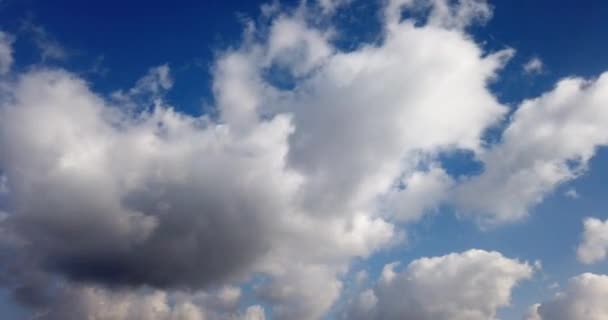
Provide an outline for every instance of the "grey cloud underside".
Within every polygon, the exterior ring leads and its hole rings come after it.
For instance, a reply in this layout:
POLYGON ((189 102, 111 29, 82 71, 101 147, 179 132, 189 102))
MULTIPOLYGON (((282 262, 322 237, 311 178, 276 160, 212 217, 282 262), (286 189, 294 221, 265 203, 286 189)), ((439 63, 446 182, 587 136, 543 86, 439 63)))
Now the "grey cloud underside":
POLYGON ((6 148, 2 158, 11 186, 13 210, 18 212, 5 221, 13 226, 14 231, 27 240, 23 250, 33 253, 45 268, 62 273, 74 279, 113 284, 147 284, 159 287, 201 287, 223 280, 267 251, 269 246, 267 235, 272 224, 271 215, 281 209, 276 198, 280 193, 271 182, 272 175, 260 174, 265 170, 253 169, 251 165, 267 159, 255 157, 255 146, 226 151, 223 145, 207 146, 205 140, 212 144, 218 143, 214 132, 196 132, 197 122, 164 109, 137 124, 110 123, 101 113, 117 111, 96 103, 95 96, 84 96, 94 103, 79 105, 63 99, 57 92, 73 97, 86 90, 82 83, 61 72, 45 71, 24 76, 17 86, 17 105, 3 110, 2 119, 23 119, 18 122, 3 122, 2 137, 11 137, 10 141, 2 140, 6 148), (38 101, 31 104, 20 99, 32 97, 31 89, 41 90, 38 101), (178 135, 193 132, 192 141, 176 141, 178 135), (46 133, 36 122, 45 115, 46 133), (125 129, 115 129, 117 125, 133 126, 125 129), (28 132, 39 126, 38 133, 28 132), (137 149, 148 148, 150 153, 137 149))
POLYGON ((1 31, 0 32, 0 75, 6 74, 10 69, 14 59, 13 54, 12 44, 13 40, 11 36, 1 31))
POLYGON ((554 297, 548 300, 530 307, 530 311, 524 318, 524 320, 565 320, 577 319, 600 320, 608 318, 608 306, 606 302, 608 298, 608 276, 589 273, 585 273, 580 275, 570 278, 564 289, 559 291, 554 297))

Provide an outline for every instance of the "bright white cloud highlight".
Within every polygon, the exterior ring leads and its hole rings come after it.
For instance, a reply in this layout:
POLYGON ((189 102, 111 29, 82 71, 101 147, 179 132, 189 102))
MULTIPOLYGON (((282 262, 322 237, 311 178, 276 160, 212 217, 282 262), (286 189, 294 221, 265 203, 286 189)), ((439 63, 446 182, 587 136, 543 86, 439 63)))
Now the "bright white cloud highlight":
POLYGON ((503 134, 501 143, 481 152, 479 157, 485 166, 485 171, 479 176, 472 178, 458 187, 455 194, 456 202, 468 212, 478 214, 477 218, 484 223, 498 223, 511 221, 524 217, 532 206, 542 201, 544 197, 558 186, 579 176, 586 171, 588 162, 594 155, 597 148, 608 144, 608 81, 608 73, 604 73, 598 79, 589 81, 578 78, 571 78, 560 81, 553 90, 537 98, 524 101, 513 115, 510 123, 503 134))
POLYGON ((386 201, 388 214, 393 216, 400 221, 414 221, 418 219, 430 210, 437 209, 449 193, 451 188, 455 183, 449 175, 443 170, 437 167, 433 167, 428 171, 416 171, 402 180, 403 188, 395 188, 387 197, 386 201))
POLYGON ((521 281, 532 276, 533 268, 529 264, 504 257, 499 253, 480 250, 471 250, 461 253, 453 253, 445 256, 419 259, 412 262, 401 272, 394 271, 396 265, 390 265, 384 269, 381 279, 373 289, 362 292, 358 300, 354 302, 350 311, 346 314, 345 319, 422 320, 481 320, 496 319, 497 308, 509 306, 512 289, 521 281))
POLYGON ((580 261, 586 264, 591 264, 605 259, 608 253, 608 220, 604 221, 594 218, 588 218, 584 220, 584 229, 582 237, 582 242, 578 245, 577 254, 579 261, 580 261))

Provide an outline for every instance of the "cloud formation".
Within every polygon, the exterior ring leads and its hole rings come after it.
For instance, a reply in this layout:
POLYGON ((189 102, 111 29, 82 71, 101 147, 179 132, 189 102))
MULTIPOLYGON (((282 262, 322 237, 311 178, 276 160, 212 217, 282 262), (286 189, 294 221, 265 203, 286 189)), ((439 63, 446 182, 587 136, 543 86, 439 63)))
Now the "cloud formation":
POLYGON ((481 175, 472 178, 460 185, 455 192, 456 201, 466 212, 479 214, 475 217, 485 223, 501 223, 516 220, 525 216, 533 205, 540 203, 546 195, 555 190, 557 186, 576 178, 586 171, 589 160, 593 157, 598 147, 608 145, 608 113, 605 107, 608 103, 608 73, 604 73, 595 80, 586 80, 579 78, 570 78, 561 80, 554 89, 537 98, 526 100, 520 104, 502 135, 502 142, 480 152, 479 157, 486 167, 481 175))
POLYGON ((584 273, 569 280, 566 288, 561 292, 557 293, 553 299, 531 307, 531 313, 524 318, 526 320, 566 320, 577 319, 600 320, 608 318, 608 306, 606 302, 608 298, 608 276, 589 273, 584 273))
POLYGON ((591 264, 605 259, 608 253, 608 220, 604 221, 594 218, 588 218, 584 220, 584 232, 582 238, 582 242, 578 245, 577 254, 579 261, 580 261, 586 264, 591 264))
POLYGON ((33 318, 35 320, 78 320, 83 318, 101 320, 265 320, 264 309, 258 305, 249 306, 242 312, 236 311, 234 305, 226 306, 217 306, 218 301, 226 303, 226 298, 221 295, 216 296, 176 294, 170 295, 160 290, 136 291, 110 290, 89 286, 76 286, 61 289, 51 307, 37 311, 33 318))
POLYGON ((442 320, 482 320, 495 319, 497 309, 509 305, 512 289, 521 281, 530 277, 534 270, 529 264, 507 258, 497 252, 489 252, 481 250, 471 250, 461 253, 454 253, 440 257, 424 258, 412 261, 402 272, 395 271, 395 264, 386 265, 376 287, 362 292, 357 300, 353 301, 351 310, 345 315, 344 319, 423 320, 429 319, 442 320))

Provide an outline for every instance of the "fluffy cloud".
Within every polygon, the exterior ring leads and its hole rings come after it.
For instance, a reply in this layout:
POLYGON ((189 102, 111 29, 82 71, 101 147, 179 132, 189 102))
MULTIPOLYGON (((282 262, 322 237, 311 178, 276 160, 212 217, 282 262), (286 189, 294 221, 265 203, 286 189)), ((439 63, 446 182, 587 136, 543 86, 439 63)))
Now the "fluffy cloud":
POLYGON ((289 165, 306 177, 302 198, 305 207, 319 213, 334 214, 368 206, 380 195, 388 191, 396 180, 404 174, 413 174, 416 164, 411 155, 421 150, 426 154, 453 147, 478 148, 483 129, 498 120, 506 110, 486 89, 486 85, 510 53, 506 51, 485 56, 479 47, 460 32, 431 27, 415 28, 413 21, 405 21, 388 29, 384 43, 379 46, 366 46, 354 52, 337 53, 327 59, 319 70, 300 84, 293 93, 282 95, 266 104, 275 109, 292 111, 295 129, 290 138, 289 165))
POLYGON ((180 294, 170 295, 160 290, 143 290, 135 291, 109 290, 92 286, 75 286, 77 287, 59 288, 51 306, 37 311, 34 320, 75 320, 84 318, 102 320, 265 320, 265 314, 263 308, 258 305, 249 306, 242 313, 231 308, 218 309, 215 305, 211 310, 208 305, 212 300, 222 297, 196 296, 180 294))
POLYGON ((530 314, 524 319, 529 320, 566 320, 577 319, 600 320, 608 318, 608 306, 606 302, 608 299, 608 276, 586 273, 570 279, 568 285, 564 291, 560 292, 551 300, 532 306, 530 314))
POLYGON ((84 82, 67 73, 58 71, 39 71, 22 75, 14 87, 14 104, 1 109, 1 160, 12 194, 11 203, 16 213, 7 220, 28 242, 26 250, 36 254, 46 268, 64 273, 75 279, 100 281, 121 284, 147 284, 164 287, 200 287, 236 273, 268 250, 270 233, 277 215, 287 210, 285 194, 294 180, 282 169, 286 138, 291 128, 286 118, 278 117, 261 125, 245 139, 236 140, 227 128, 179 114, 161 106, 133 117, 109 105, 89 91, 84 82))
POLYGON ((386 211, 392 216, 401 221, 414 221, 420 218, 424 213, 430 209, 436 209, 445 199, 454 183, 453 179, 442 169, 437 167, 433 167, 428 171, 416 171, 400 182, 404 185, 404 189, 395 189, 390 192, 385 200, 387 206, 386 211))
MULTIPOLYGON (((214 87, 220 112, 220 119, 240 135, 247 135, 262 117, 288 113, 294 130, 289 134, 286 166, 300 177, 294 205, 306 214, 298 218, 281 246, 272 249, 271 259, 261 264, 268 272, 275 275, 273 283, 260 289, 260 295, 276 306, 275 314, 282 318, 317 318, 339 296, 340 284, 334 276, 345 266, 342 262, 355 255, 363 256, 392 238, 392 228, 383 221, 372 217, 387 206, 378 203, 378 199, 390 199, 386 220, 414 221, 426 210, 436 206, 434 201, 443 199, 451 184, 450 178, 439 168, 419 171, 420 166, 427 166, 429 156, 438 152, 458 148, 479 150, 483 131, 502 117, 506 110, 487 89, 487 85, 512 54, 512 49, 487 54, 452 22, 438 23, 442 19, 457 21, 464 27, 479 17, 465 13, 469 1, 434 16, 436 24, 419 27, 412 20, 394 21, 387 18, 382 42, 376 45, 365 45, 356 51, 342 52, 331 46, 331 32, 314 28, 309 25, 301 8, 293 15, 279 13, 266 29, 249 24, 243 46, 222 56, 216 65, 214 87), (287 89, 273 85, 273 70, 278 70, 291 76, 295 87, 287 89), (323 248, 314 247, 323 238, 323 248), (267 35, 267 42, 256 41, 267 35), (395 185, 400 180, 405 187, 395 185), (324 233, 312 230, 331 230, 324 233), (313 275, 323 280, 310 279, 313 275)), ((400 8, 391 4, 394 11, 400 8)))
POLYGON ((594 218, 588 218, 584 220, 584 230, 582 242, 578 247, 577 252, 578 260, 586 264, 590 264, 605 259, 608 252, 608 220, 604 221, 594 218))
POLYGON ((190 302, 180 302, 170 307, 166 294, 160 291, 144 294, 138 294, 131 292, 114 292, 92 287, 82 287, 80 288, 70 288, 61 294, 51 309, 41 311, 33 318, 42 320, 77 319, 88 318, 104 320, 125 320, 129 319, 154 320, 172 320, 176 319, 191 320, 201 320, 205 319, 204 311, 190 302))
POLYGON ((608 73, 604 73, 597 79, 588 81, 578 78, 571 78, 560 81, 553 90, 544 94, 540 97, 522 102, 502 136, 502 142, 480 153, 479 157, 485 166, 484 172, 461 185, 456 192, 456 200, 466 211, 479 214, 478 219, 486 223, 497 223, 515 220, 526 215, 530 207, 542 201, 543 197, 554 190, 558 185, 576 178, 586 171, 588 161, 593 157, 597 148, 608 144, 608 113, 605 107, 608 102, 608 73))
POLYGON ((401 272, 395 271, 395 264, 387 265, 377 285, 372 289, 362 292, 345 318, 350 319, 405 319, 434 319, 438 320, 443 319, 482 320, 495 319, 497 309, 509 305, 512 288, 522 280, 530 277, 534 269, 526 263, 504 257, 499 253, 480 250, 470 250, 462 253, 453 253, 445 256, 419 259, 412 262, 401 272))

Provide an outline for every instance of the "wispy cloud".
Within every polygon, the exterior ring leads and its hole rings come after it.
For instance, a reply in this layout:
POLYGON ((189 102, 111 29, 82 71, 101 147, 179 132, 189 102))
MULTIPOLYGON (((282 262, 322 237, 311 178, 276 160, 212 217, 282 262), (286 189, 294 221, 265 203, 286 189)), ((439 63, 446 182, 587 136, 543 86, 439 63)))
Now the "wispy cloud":
POLYGON ((533 57, 527 62, 523 65, 523 69, 525 73, 533 75, 542 73, 544 70, 544 65, 541 59, 537 57, 533 57))
POLYGON ((43 26, 35 24, 32 18, 26 18, 21 25, 21 32, 30 36, 35 46, 39 49, 42 62, 53 60, 64 61, 69 57, 69 53, 67 49, 50 34, 43 26))

